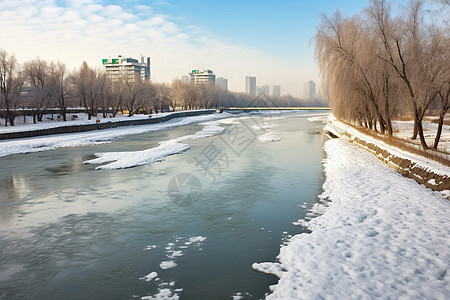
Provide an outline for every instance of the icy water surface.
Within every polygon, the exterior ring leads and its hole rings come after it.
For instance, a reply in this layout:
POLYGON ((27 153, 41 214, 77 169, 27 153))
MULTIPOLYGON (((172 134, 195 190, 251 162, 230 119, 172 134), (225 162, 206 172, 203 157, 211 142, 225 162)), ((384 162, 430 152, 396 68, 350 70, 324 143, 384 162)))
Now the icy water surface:
POLYGON ((0 158, 0 299, 142 299, 160 299, 164 296, 178 296, 182 299, 231 299, 239 294, 245 299, 262 299, 269 290, 269 285, 276 283, 277 278, 254 271, 251 266, 253 262, 274 261, 281 245, 290 236, 303 231, 291 223, 305 216, 304 206, 310 207, 316 202, 322 183, 323 136, 311 133, 322 128, 323 124, 306 120, 315 113, 300 112, 270 113, 263 114, 243 114, 236 118, 220 120, 218 125, 226 129, 222 133, 211 137, 182 141, 191 147, 185 152, 167 157, 165 161, 132 168, 111 170, 95 170, 98 165, 82 164, 99 152, 137 151, 157 147, 159 142, 194 134, 205 127, 199 124, 118 139, 107 144, 76 148, 67 148, 0 158))

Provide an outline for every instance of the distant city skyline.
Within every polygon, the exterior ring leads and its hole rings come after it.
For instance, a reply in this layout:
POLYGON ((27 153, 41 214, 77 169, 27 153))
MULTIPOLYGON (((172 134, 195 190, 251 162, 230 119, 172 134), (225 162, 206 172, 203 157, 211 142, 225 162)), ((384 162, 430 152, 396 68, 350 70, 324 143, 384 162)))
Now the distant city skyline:
POLYGON ((338 6, 343 15, 353 15, 367 5, 369 1, 294 1, 282 0, 275 2, 266 0, 256 1, 237 1, 215 2, 199 0, 148 0, 120 1, 112 0, 48 1, 26 0, 0 0, 0 26, 4 29, 0 32, 1 48, 16 56, 20 63, 39 57, 44 60, 59 61, 66 64, 69 70, 80 67, 84 60, 93 68, 101 68, 101 59, 109 56, 126 55, 139 58, 142 53, 152 58, 152 80, 156 82, 170 82, 186 73, 190 66, 201 69, 205 66, 228 79, 228 89, 237 92, 245 92, 245 75, 252 74, 257 77, 260 85, 280 85, 284 93, 302 97, 302 82, 312 79, 320 86, 320 80, 313 54, 314 50, 311 41, 321 13, 332 14, 338 6))

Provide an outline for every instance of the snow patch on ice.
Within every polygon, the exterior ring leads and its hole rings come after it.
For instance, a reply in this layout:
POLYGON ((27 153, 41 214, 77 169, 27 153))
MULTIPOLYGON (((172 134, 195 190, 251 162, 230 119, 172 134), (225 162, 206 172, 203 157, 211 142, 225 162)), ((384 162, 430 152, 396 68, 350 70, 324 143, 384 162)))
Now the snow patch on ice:
POLYGON ((276 132, 269 131, 262 135, 258 136, 258 140, 264 142, 276 142, 281 141, 281 134, 276 132))
POLYGON ((197 236, 189 238, 188 242, 185 243, 185 245, 189 245, 195 243, 200 243, 206 240, 206 237, 200 236, 197 236))
POLYGON ((164 261, 160 263, 160 268, 163 269, 167 269, 172 268, 178 265, 177 264, 175 261, 164 261))
POLYGON ((150 250, 154 249, 158 247, 157 245, 148 245, 150 246, 146 246, 144 249, 144 252, 146 250, 150 250))
POLYGON ((97 158, 85 161, 84 164, 100 164, 110 162, 110 163, 96 167, 96 170, 105 169, 121 169, 139 166, 164 161, 167 156, 178 154, 190 149, 190 145, 179 143, 191 139, 198 139, 205 138, 220 134, 224 131, 224 128, 219 126, 217 122, 209 122, 207 123, 202 123, 205 127, 200 131, 192 135, 188 135, 166 141, 160 142, 159 146, 154 148, 138 151, 95 153, 97 158))
POLYGON ((213 121, 213 122, 202 123, 199 125, 201 125, 205 126, 202 130, 192 135, 188 135, 177 138, 167 141, 160 142, 160 144, 180 143, 181 142, 191 139, 200 139, 209 137, 217 135, 222 133, 222 132, 226 129, 220 126, 219 126, 217 121, 213 121))
POLYGON ((187 144, 173 143, 167 143, 157 146, 159 147, 138 151, 117 152, 95 153, 97 158, 85 161, 84 164, 99 164, 109 162, 109 164, 99 166, 95 168, 96 170, 105 169, 121 169, 139 166, 151 163, 160 162, 164 160, 168 156, 181 153, 189 149, 191 147, 187 144))
POLYGON ((276 275, 276 276, 280 278, 284 275, 283 274, 285 271, 282 269, 281 264, 277 263, 267 262, 263 262, 265 263, 256 263, 252 264, 252 267, 253 269, 263 273, 276 275))
POLYGON ((152 300, 150 299, 159 300, 178 300, 179 298, 179 296, 174 292, 176 291, 171 291, 170 289, 166 288, 167 289, 163 289, 159 290, 158 294, 151 296, 145 296, 140 298, 143 300, 152 300))
POLYGON ((158 274, 157 272, 152 272, 147 275, 139 279, 144 280, 148 282, 156 278, 157 278, 158 274))

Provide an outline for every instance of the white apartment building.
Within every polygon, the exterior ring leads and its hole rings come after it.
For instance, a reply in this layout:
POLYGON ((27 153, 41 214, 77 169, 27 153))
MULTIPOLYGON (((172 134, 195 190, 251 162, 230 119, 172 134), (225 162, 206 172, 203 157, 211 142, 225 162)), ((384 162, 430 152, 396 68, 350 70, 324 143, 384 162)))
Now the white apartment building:
POLYGON ((126 58, 120 55, 116 58, 112 58, 102 59, 102 63, 105 68, 106 73, 109 78, 113 81, 117 81, 121 76, 126 76, 128 80, 134 80, 136 75, 140 76, 144 80, 150 80, 151 76, 150 67, 150 57, 141 56, 140 62, 136 59, 130 57, 126 58))
POLYGON ((196 70, 192 70, 190 74, 189 72, 190 78, 190 83, 193 84, 198 85, 202 85, 206 84, 215 85, 216 76, 213 72, 212 70, 202 70, 204 71, 196 70))

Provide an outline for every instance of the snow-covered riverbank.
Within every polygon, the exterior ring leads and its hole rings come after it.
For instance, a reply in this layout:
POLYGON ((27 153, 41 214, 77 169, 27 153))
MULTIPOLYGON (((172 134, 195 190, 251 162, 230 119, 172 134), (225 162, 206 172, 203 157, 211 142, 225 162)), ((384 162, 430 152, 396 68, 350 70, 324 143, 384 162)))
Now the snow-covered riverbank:
MULTIPOLYGON (((408 152, 374 137, 363 133, 354 126, 350 126, 338 120, 331 114, 327 118, 324 131, 329 133, 335 136, 347 139, 353 144, 370 152, 379 159, 404 176, 414 179, 415 181, 441 193, 445 198, 450 199, 450 168, 444 164, 418 154, 408 152)), ((448 155, 444 153, 439 154, 446 158, 448 155)))
POLYGON ((49 114, 44 115, 42 122, 35 123, 34 125, 32 116, 26 116, 24 123, 22 116, 16 118, 15 126, 1 126, 5 123, 4 119, 0 118, 0 133, 20 132, 46 129, 62 127, 84 125, 95 124, 98 122, 110 122, 114 123, 132 120, 137 120, 153 118, 162 118, 169 115, 174 114, 174 112, 164 112, 162 113, 154 114, 152 115, 136 114, 130 117, 127 115, 119 114, 113 118, 111 117, 103 118, 102 113, 98 113, 96 117, 89 119, 87 113, 80 113, 68 114, 67 121, 62 121, 62 119, 54 118, 49 114))
POLYGON ((273 292, 267 299, 372 299, 376 298, 391 299, 405 298, 424 299, 448 299, 450 295, 450 228, 449 223, 450 203, 439 194, 402 176, 377 159, 374 155, 351 144, 346 139, 336 139, 325 142, 327 157, 324 164, 326 175, 321 204, 316 204, 312 209, 324 213, 318 217, 308 220, 299 220, 299 224, 311 230, 312 234, 302 234, 294 236, 287 245, 280 248, 279 263, 261 263, 252 265, 256 270, 277 275, 280 279, 277 285, 272 287, 273 292))
POLYGON ((36 152, 51 150, 58 148, 86 146, 111 142, 113 140, 126 136, 164 130, 186 125, 230 117, 233 115, 226 113, 220 114, 211 114, 178 118, 162 123, 135 126, 131 126, 108 129, 84 132, 33 137, 28 138, 5 140, 0 141, 0 157, 17 154, 36 152))

